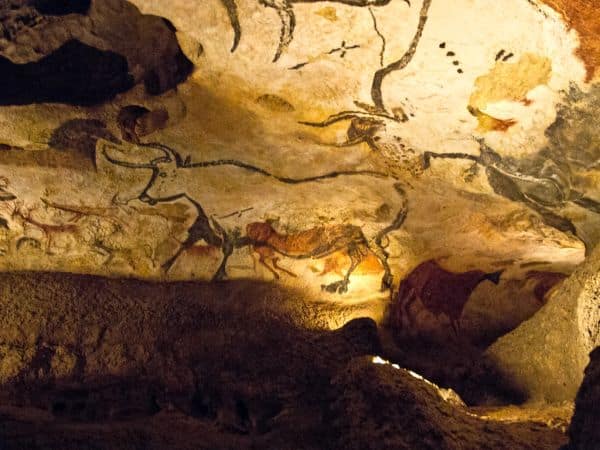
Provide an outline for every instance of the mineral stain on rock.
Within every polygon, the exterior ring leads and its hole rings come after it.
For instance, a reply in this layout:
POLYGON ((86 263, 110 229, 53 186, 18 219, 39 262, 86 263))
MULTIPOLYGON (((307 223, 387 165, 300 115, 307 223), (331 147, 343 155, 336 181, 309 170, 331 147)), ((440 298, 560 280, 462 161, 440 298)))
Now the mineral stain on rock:
POLYGON ((488 105, 500 101, 506 101, 521 102, 526 101, 526 96, 528 92, 537 86, 547 84, 552 73, 552 65, 550 59, 531 53, 526 53, 515 63, 497 60, 493 68, 486 74, 479 77, 475 80, 475 88, 470 97, 468 107, 469 112, 478 119, 480 131, 506 131, 517 122, 511 119, 504 120, 493 117, 485 112, 488 105))
POLYGON ((600 67, 600 41, 597 36, 600 36, 600 16, 598 13, 598 5, 596 1, 592 0, 541 0, 562 15, 569 27, 575 29, 579 37, 579 46, 577 53, 584 63, 586 68, 586 82, 593 81, 598 75, 598 70, 600 67))
POLYGON ((274 112, 287 113, 295 111, 294 106, 284 98, 280 96, 272 94, 263 94, 256 99, 256 103, 265 108, 270 110, 274 112))

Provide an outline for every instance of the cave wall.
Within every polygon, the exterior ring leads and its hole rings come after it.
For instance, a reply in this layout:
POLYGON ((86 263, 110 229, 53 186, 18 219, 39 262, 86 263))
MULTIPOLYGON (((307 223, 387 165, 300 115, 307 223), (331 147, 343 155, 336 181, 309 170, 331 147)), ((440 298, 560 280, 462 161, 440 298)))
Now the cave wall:
MULTIPOLYGON (((463 332, 488 342, 532 315, 546 300, 535 293, 541 274, 570 274, 600 239, 598 111, 600 104, 594 22, 580 19, 584 12, 558 3, 515 0, 492 5, 484 1, 342 1, 211 0, 207 2, 94 0, 76 10, 49 8, 47 2, 1 1, 0 65, 3 71, 0 117, 0 267, 4 270, 49 270, 161 280, 257 279, 306 290, 325 299, 354 303, 376 301, 377 318, 402 281, 423 261, 436 260, 447 271, 503 272, 498 285, 482 282, 464 308, 463 332)), ((445 312, 418 302, 411 308, 415 320, 407 332, 445 337, 453 330, 445 312)))
POLYGON ((590 361, 588 356, 600 343, 600 248, 596 248, 592 254, 549 298, 545 306, 532 318, 521 325, 511 333, 502 337, 487 350, 488 355, 500 369, 506 379, 513 380, 530 401, 559 402, 573 400, 584 378, 584 370, 590 361))

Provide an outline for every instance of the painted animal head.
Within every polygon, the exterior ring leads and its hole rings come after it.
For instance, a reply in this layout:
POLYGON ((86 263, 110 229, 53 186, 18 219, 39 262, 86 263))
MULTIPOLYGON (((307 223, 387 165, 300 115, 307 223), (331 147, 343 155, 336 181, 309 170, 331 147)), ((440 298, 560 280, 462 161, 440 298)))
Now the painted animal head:
POLYGON ((267 242, 271 235, 273 235, 275 231, 272 226, 268 223, 262 222, 255 222, 247 225, 246 230, 247 237, 257 242, 267 242))
POLYGON ((156 143, 139 145, 134 152, 126 152, 113 144, 104 141, 98 145, 102 156, 111 163, 117 166, 134 169, 148 169, 152 171, 150 179, 137 198, 142 201, 153 205, 157 203, 174 200, 184 194, 177 182, 177 174, 179 169, 189 166, 189 158, 184 161, 178 152, 164 145, 156 143))

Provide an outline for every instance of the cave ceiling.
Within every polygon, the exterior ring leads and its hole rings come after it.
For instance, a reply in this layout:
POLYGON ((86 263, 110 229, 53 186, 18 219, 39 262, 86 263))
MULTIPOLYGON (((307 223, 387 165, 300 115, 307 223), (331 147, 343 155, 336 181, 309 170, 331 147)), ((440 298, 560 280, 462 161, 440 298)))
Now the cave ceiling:
POLYGON ((589 2, 507 0, 502 2, 414 0, 212 0, 208 1, 94 0, 82 3, 0 0, 0 210, 0 265, 3 270, 49 270, 162 280, 258 279, 302 288, 333 301, 389 298, 391 290, 422 261, 437 260, 446 270, 502 272, 506 301, 518 289, 508 282, 525 279, 528 273, 569 273, 600 240, 600 72, 599 23, 589 2))

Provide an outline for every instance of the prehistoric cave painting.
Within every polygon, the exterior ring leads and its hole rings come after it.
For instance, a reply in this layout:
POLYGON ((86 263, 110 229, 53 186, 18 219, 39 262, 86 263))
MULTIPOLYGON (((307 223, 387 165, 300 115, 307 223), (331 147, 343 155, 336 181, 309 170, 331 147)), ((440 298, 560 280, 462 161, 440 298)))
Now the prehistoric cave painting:
MULTIPOLYGON (((277 62, 283 53, 293 41, 296 24, 296 19, 293 7, 293 4, 300 3, 314 3, 326 0, 257 0, 261 5, 275 9, 281 21, 281 26, 279 42, 273 61, 277 62)), ((234 52, 237 48, 241 39, 242 32, 236 0, 221 0, 223 5, 227 10, 231 25, 234 31, 234 41, 231 51, 234 52)), ((389 4, 391 0, 329 0, 329 1, 346 5, 360 7, 383 6, 389 4)), ((409 0, 404 0, 410 6, 409 0)))
MULTIPOLYGON (((464 70, 460 67, 460 62, 457 58, 456 60, 456 55, 455 51, 451 50, 448 50, 445 54, 446 57, 452 59, 452 65, 456 66, 457 68, 457 73, 462 74, 464 70)), ((443 50, 447 49, 446 48, 446 44, 447 43, 443 42, 439 44, 439 48, 443 50)))
POLYGON ((329 51, 315 57, 311 58, 305 62, 299 63, 289 68, 291 70, 298 70, 308 65, 325 57, 338 54, 341 59, 345 58, 348 51, 360 48, 360 45, 356 44, 347 44, 346 41, 342 41, 341 45, 332 49, 329 51))
POLYGON ((5 254, 10 253, 13 257, 22 258, 24 254, 29 255, 36 251, 37 257, 52 258, 75 258, 79 261, 87 261, 95 267, 99 264, 105 267, 125 264, 127 269, 132 269, 140 273, 148 273, 157 267, 157 260, 164 258, 161 247, 171 239, 170 248, 179 243, 172 237, 174 228, 178 227, 177 218, 173 216, 165 217, 153 209, 149 211, 139 211, 134 208, 126 208, 122 206, 111 206, 105 207, 63 204, 43 198, 39 202, 27 203, 16 196, 12 196, 0 204, 6 226, 6 233, 2 233, 0 245, 5 254), (135 245, 131 244, 135 238, 135 245))
POLYGON ((253 243, 252 248, 259 256, 259 262, 265 267, 278 279, 279 275, 276 271, 281 271, 295 277, 296 275, 278 265, 279 258, 277 254, 290 258, 299 259, 313 258, 318 259, 326 257, 343 250, 350 258, 350 265, 340 281, 329 285, 323 285, 322 288, 330 292, 346 292, 351 275, 358 266, 363 262, 370 251, 369 244, 360 227, 348 224, 318 227, 292 234, 280 234, 268 223, 258 222, 247 224, 246 235, 253 243), (273 267, 268 265, 269 261, 273 267))
MULTIPOLYGON (((556 154, 549 149, 545 149, 530 157, 517 160, 513 158, 503 158, 485 143, 483 139, 479 139, 480 149, 480 155, 476 156, 462 153, 440 153, 424 152, 424 167, 428 169, 432 158, 441 158, 469 160, 486 168, 487 179, 493 189, 496 193, 509 199, 523 203, 537 212, 546 224, 564 232, 569 232, 579 237, 586 246, 587 251, 591 250, 592 244, 586 240, 586 236, 580 236, 573 222, 553 211, 562 208, 568 203, 572 203, 600 215, 600 201, 589 198, 571 187, 571 172, 568 164, 564 164, 564 156, 556 154)), ((475 166, 470 170, 476 170, 475 166)))
POLYGON ((564 232, 570 232, 584 243, 588 253, 594 245, 585 234, 579 232, 571 220, 561 216, 558 212, 569 204, 575 205, 596 214, 600 214, 600 199, 590 198, 586 193, 587 188, 593 191, 595 196, 600 194, 594 186, 588 184, 576 185, 578 178, 585 178, 590 172, 600 169, 600 127, 597 118, 600 113, 600 85, 596 84, 586 94, 573 84, 565 94, 563 103, 559 106, 555 122, 546 129, 547 146, 535 154, 521 158, 504 158, 486 144, 483 139, 479 139, 480 155, 476 156, 459 153, 447 153, 437 154, 429 152, 424 153, 424 168, 429 167, 431 158, 445 158, 469 160, 475 162, 470 171, 476 172, 479 165, 485 167, 488 180, 495 192, 511 200, 521 202, 537 212, 546 224, 564 232))
MULTIPOLYGON (((46 254, 51 255, 55 253, 54 241, 62 235, 67 235, 75 241, 81 231, 79 226, 71 221, 67 221, 60 223, 46 222, 36 218, 33 214, 38 208, 37 206, 29 207, 25 207, 22 202, 18 202, 13 206, 12 219, 21 221, 21 227, 25 230, 29 227, 34 227, 42 233, 45 241, 44 249, 46 254)), ((20 248, 25 239, 35 239, 26 235, 18 238, 17 246, 20 248)))
POLYGON ((572 84, 566 93, 564 101, 558 108, 556 121, 546 130, 549 150, 557 158, 564 157, 566 163, 575 171, 587 171, 600 169, 600 123, 598 119, 600 112, 600 84, 593 84, 587 93, 580 90, 576 85, 572 84))
POLYGON ((221 0, 222 4, 226 8, 230 22, 234 32, 234 36, 233 43, 231 50, 232 54, 236 50, 238 46, 241 39, 242 33, 241 22, 240 24, 238 9, 237 5, 236 0, 221 0))
POLYGON ((395 325, 399 331, 404 327, 404 319, 406 318, 409 326, 414 326, 414 320, 411 314, 410 307, 418 300, 422 303, 423 307, 436 316, 445 315, 449 320, 454 332, 458 335, 460 328, 460 319, 465 306, 471 294, 480 283, 487 280, 498 284, 502 271, 487 273, 477 270, 460 273, 454 273, 446 270, 433 260, 428 260, 416 267, 400 284, 398 291, 395 296, 395 325))
MULTIPOLYGON (((8 233, 10 230, 10 225, 8 219, 0 214, 0 256, 4 256, 7 252, 7 248, 9 244, 9 238, 8 233)), ((17 199, 16 195, 8 190, 10 183, 9 179, 4 176, 0 176, 0 203, 3 207, 9 202, 11 202, 17 199)))
MULTIPOLYGON (((391 232, 400 228, 407 214, 406 196, 402 187, 394 180, 380 173, 371 171, 342 171, 298 179, 276 176, 260 168, 235 160, 221 160, 192 163, 188 157, 184 160, 178 152, 162 144, 144 144, 141 148, 152 154, 144 162, 132 161, 130 156, 117 147, 107 142, 100 142, 99 153, 112 164, 131 169, 151 169, 148 184, 140 188, 137 199, 151 205, 186 200, 196 209, 196 219, 187 232, 188 236, 173 256, 163 264, 163 270, 168 271, 181 254, 202 240, 207 245, 219 247, 224 256, 212 279, 224 279, 227 275, 226 268, 228 259, 235 249, 252 245, 256 248, 269 247, 278 252, 288 255, 281 241, 275 249, 276 236, 272 233, 264 241, 257 241, 250 236, 242 236, 241 231, 246 225, 258 222, 268 211, 256 204, 256 192, 269 192, 269 203, 283 205, 284 213, 300 215, 304 218, 315 214, 315 221, 321 220, 320 212, 305 208, 307 190, 317 199, 335 198, 344 192, 348 177, 380 192, 389 192, 389 199, 395 199, 390 211, 391 221, 383 223, 378 220, 377 211, 365 211, 365 216, 373 217, 373 223, 363 223, 362 229, 354 228, 328 228, 330 240, 326 239, 310 249, 309 253, 326 256, 328 246, 336 250, 345 247, 345 251, 356 256, 351 269, 342 280, 322 287, 326 291, 343 293, 347 291, 350 274, 359 260, 358 255, 364 247, 377 256, 383 267, 382 290, 390 288, 392 281, 391 270, 387 261, 389 256, 383 244, 384 238, 391 232), (228 214, 234 201, 244 214, 228 214), (236 190, 232 188, 227 180, 245 188, 236 190), (193 183, 182 183, 182 179, 194 179, 193 183), (251 185, 255 194, 247 193, 251 185)), ((301 249, 294 249, 288 256, 301 257, 305 252, 301 249)), ((302 235, 305 241, 312 235, 309 231, 302 235)), ((249 228, 251 236, 255 230, 254 225, 249 228)))
MULTIPOLYGON (((299 123, 309 126, 323 128, 328 127, 341 121, 351 121, 350 127, 354 126, 351 122, 357 119, 369 121, 374 119, 379 122, 382 127, 387 121, 400 122, 405 122, 409 120, 409 117, 401 106, 397 106, 388 110, 384 103, 383 94, 382 90, 384 81, 390 74, 403 69, 410 63, 415 54, 426 24, 428 19, 428 12, 431 6, 432 0, 423 0, 419 16, 419 20, 416 31, 410 43, 408 48, 401 58, 376 71, 373 76, 371 87, 371 104, 355 101, 355 105, 362 110, 352 110, 344 111, 332 115, 323 121, 317 122, 303 121, 299 123)), ((363 139, 355 139, 354 143, 369 142, 371 136, 365 135, 363 139)))
MULTIPOLYGON (((352 263, 351 257, 346 253, 342 251, 334 253, 323 260, 322 267, 320 268, 315 265, 311 265, 310 269, 321 277, 330 274, 335 274, 341 277, 344 277, 345 273, 352 263)), ((379 275, 384 269, 377 257, 371 253, 368 253, 364 259, 359 264, 356 268, 353 273, 364 275, 379 275)))
POLYGON ((469 99, 467 108, 471 115, 478 119, 478 127, 477 131, 483 133, 491 131, 506 131, 517 123, 514 119, 499 119, 485 112, 489 104, 501 101, 509 101, 520 102, 526 105, 532 104, 527 97, 527 93, 538 86, 547 84, 552 74, 552 64, 549 58, 530 53, 523 54, 516 62, 506 62, 514 55, 510 53, 506 54, 502 49, 496 56, 494 67, 486 74, 479 77, 475 80, 475 88, 469 99))
POLYGON ((512 52, 506 52, 506 50, 502 49, 496 54, 495 59, 496 63, 497 62, 501 60, 504 62, 508 61, 508 60, 514 56, 514 53, 512 52))

